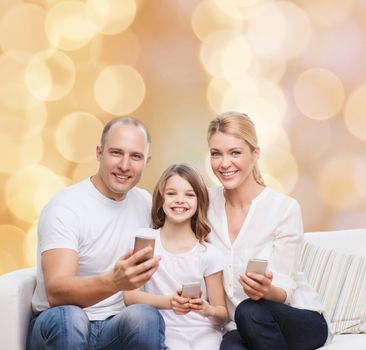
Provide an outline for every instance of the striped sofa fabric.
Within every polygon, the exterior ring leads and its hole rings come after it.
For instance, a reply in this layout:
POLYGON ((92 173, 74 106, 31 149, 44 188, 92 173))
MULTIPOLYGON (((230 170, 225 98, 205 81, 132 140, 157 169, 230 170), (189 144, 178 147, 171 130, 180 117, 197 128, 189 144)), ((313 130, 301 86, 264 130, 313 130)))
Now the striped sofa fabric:
POLYGON ((310 284, 316 289, 319 294, 331 323, 331 331, 336 334, 355 333, 366 333, 366 257, 340 253, 328 248, 319 247, 310 243, 306 242, 301 255, 300 268, 305 274, 310 284))

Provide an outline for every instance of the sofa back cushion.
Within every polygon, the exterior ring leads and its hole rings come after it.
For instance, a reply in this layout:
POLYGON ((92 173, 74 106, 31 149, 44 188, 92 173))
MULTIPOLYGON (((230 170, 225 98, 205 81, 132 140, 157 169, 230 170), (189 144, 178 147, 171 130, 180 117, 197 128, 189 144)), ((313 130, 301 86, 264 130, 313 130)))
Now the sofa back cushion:
MULTIPOLYGON (((335 242, 332 242, 333 233, 324 233, 322 242, 318 232, 316 241, 309 239, 305 236, 306 242, 301 255, 300 268, 305 274, 310 284, 317 290, 324 305, 327 314, 330 320, 332 332, 337 334, 348 333, 359 333, 366 332, 366 257, 361 255, 349 254, 349 246, 354 244, 354 239, 358 239, 352 234, 359 235, 361 230, 344 231, 340 234, 336 231, 335 242), (348 242, 353 242, 349 245, 348 246, 348 242), (333 248, 338 245, 339 247, 333 248)), ((364 236, 357 242, 357 246, 362 246, 362 252, 365 253, 366 242, 362 245, 362 239, 366 239, 366 230, 363 230, 364 236)))

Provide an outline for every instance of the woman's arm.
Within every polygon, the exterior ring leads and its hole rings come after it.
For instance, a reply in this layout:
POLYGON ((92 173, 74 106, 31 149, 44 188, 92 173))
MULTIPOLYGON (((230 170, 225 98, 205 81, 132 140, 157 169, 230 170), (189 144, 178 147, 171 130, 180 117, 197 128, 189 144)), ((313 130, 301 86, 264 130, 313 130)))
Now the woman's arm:
POLYGON ((211 275, 205 277, 205 281, 207 292, 208 302, 200 298, 194 299, 190 299, 190 308, 203 316, 208 317, 216 324, 220 324, 224 323, 227 319, 228 315, 225 301, 225 297, 223 285, 222 280, 222 270, 211 275))

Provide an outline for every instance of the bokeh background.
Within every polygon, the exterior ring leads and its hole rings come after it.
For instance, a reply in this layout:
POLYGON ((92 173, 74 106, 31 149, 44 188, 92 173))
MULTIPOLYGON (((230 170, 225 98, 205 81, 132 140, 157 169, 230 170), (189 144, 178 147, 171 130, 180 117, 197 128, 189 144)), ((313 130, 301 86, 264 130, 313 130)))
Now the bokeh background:
POLYGON ((222 111, 235 110, 246 113, 256 122, 262 154, 260 165, 266 181, 270 186, 297 199, 303 208, 305 231, 366 227, 366 156, 366 0, 307 0, 285 1, 257 0, 73 0, 0 0, 0 274, 35 264, 36 227, 39 214, 46 201, 57 191, 94 173, 96 169, 95 150, 104 123, 116 116, 132 115, 144 122, 150 131, 153 139, 151 151, 153 159, 140 185, 151 191, 161 172, 171 163, 184 161, 192 164, 200 170, 209 185, 216 183, 209 170, 206 131, 209 120, 222 111))

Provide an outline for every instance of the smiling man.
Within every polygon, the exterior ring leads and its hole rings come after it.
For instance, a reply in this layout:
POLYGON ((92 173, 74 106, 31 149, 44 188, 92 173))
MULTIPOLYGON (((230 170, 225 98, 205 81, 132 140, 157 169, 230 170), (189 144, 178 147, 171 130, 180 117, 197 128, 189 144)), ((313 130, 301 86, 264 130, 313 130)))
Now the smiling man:
POLYGON ((99 168, 95 175, 58 193, 44 208, 39 219, 38 234, 38 251, 37 284, 32 303, 34 313, 30 325, 27 346, 28 350, 57 349, 69 350, 88 349, 164 349, 164 322, 157 309, 144 305, 136 305, 125 307, 123 301, 123 291, 138 288, 147 282, 158 268, 159 257, 150 258, 143 263, 136 264, 150 253, 151 248, 146 248, 134 254, 129 250, 130 241, 138 229, 149 226, 150 218, 151 197, 147 191, 135 187, 150 159, 149 152, 150 137, 145 127, 138 121, 132 118, 116 118, 109 122, 103 130, 101 141, 96 150, 99 168))

